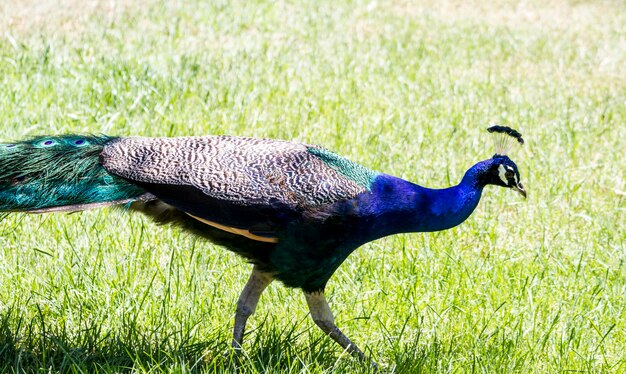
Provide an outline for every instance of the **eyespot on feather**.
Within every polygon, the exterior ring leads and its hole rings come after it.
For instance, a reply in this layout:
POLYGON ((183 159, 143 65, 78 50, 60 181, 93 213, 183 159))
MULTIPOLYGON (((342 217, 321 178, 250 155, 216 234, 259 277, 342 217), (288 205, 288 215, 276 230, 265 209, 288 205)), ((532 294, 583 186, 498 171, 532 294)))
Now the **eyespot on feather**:
POLYGON ((36 146, 45 147, 51 147, 57 144, 57 142, 51 139, 46 139, 48 140, 42 140, 35 144, 36 146))
POLYGON ((0 145, 0 149, 8 154, 15 153, 13 152, 18 152, 20 148, 16 146, 19 144, 9 143, 7 144, 2 144, 0 145))

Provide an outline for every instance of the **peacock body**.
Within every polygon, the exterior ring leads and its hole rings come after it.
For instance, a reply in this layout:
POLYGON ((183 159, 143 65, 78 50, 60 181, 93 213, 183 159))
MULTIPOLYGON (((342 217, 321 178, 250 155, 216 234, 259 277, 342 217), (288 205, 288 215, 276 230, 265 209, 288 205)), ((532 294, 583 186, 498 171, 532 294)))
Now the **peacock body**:
MULTIPOLYGON (((498 154, 471 167, 458 185, 444 189, 429 189, 389 175, 370 170, 318 146, 286 141, 226 136, 167 138, 118 137, 66 135, 54 137, 41 137, 19 142, 0 145, 0 211, 38 213, 58 211, 75 211, 110 205, 124 205, 150 216, 157 222, 175 224, 240 254, 254 264, 252 275, 240 297, 235 318, 233 347, 240 347, 247 318, 252 314, 265 287, 274 279, 304 291, 314 320, 319 327, 345 348, 363 358, 362 352, 336 326, 323 294, 327 282, 346 257, 364 243, 392 234, 444 230, 462 223, 475 210, 485 186, 491 184, 512 188, 525 195, 516 165, 506 155, 498 154)), ((513 130, 502 127, 496 132, 507 133, 521 140, 521 136, 513 130)))

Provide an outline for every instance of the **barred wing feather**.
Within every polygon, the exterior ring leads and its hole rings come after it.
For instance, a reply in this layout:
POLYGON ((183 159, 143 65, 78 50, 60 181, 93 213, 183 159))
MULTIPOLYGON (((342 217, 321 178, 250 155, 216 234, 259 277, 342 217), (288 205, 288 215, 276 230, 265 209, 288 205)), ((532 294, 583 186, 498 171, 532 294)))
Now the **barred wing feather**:
POLYGON ((227 136, 207 136, 203 137, 155 138, 132 137, 116 139, 106 144, 100 158, 101 163, 107 171, 138 184, 164 201, 195 216, 229 226, 248 229, 255 226, 265 226, 273 224, 299 211, 312 209, 339 201, 350 199, 368 189, 361 180, 350 177, 357 169, 366 174, 366 169, 343 159, 338 161, 335 154, 314 146, 286 141, 227 136), (345 167, 346 163, 352 164, 352 169, 345 167))

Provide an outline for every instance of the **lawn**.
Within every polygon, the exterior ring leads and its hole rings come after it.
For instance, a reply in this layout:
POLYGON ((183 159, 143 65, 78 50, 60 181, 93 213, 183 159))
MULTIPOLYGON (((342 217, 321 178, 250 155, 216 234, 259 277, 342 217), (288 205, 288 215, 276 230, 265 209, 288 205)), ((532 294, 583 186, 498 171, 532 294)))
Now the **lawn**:
MULTIPOLYGON (((307 1, 299 2, 229 1, 5 0, 0 5, 0 140, 69 132, 156 136, 226 134, 290 139, 319 144, 371 168, 438 189, 456 184, 471 165, 494 155, 493 141, 485 130, 490 123, 508 124, 523 133, 527 144, 510 150, 529 195, 525 201, 515 192, 488 187, 476 212, 461 226, 439 233, 398 235, 367 244, 351 255, 331 279, 326 293, 339 326, 387 372, 407 373, 424 372, 626 372, 626 5, 619 1, 556 0, 552 1, 307 1)), ((154 225, 149 219, 117 209, 101 209, 78 214, 35 215, 11 214, 0 219, 0 372, 191 372, 292 373, 371 372, 370 367, 353 359, 311 322, 302 292, 271 284, 248 326, 243 355, 236 363, 227 358, 236 301, 252 267, 230 252, 171 227, 154 225)))

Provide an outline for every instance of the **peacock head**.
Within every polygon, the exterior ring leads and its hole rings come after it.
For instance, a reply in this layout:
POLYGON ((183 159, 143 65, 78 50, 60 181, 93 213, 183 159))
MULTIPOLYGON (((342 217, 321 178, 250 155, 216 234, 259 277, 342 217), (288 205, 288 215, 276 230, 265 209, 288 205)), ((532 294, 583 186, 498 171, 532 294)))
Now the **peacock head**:
POLYGON ((517 165, 506 155, 495 154, 492 159, 488 163, 488 169, 483 175, 483 183, 497 185, 503 187, 510 188, 516 191, 526 198, 527 194, 521 182, 521 180, 517 165))
POLYGON ((516 140, 520 144, 525 144, 521 134, 515 130, 509 127, 501 126, 492 126, 487 129, 490 133, 496 133, 496 153, 492 159, 482 162, 479 168, 480 172, 479 180, 482 185, 490 184, 513 189, 526 198, 527 194, 522 184, 517 165, 506 155, 512 139, 516 140))

